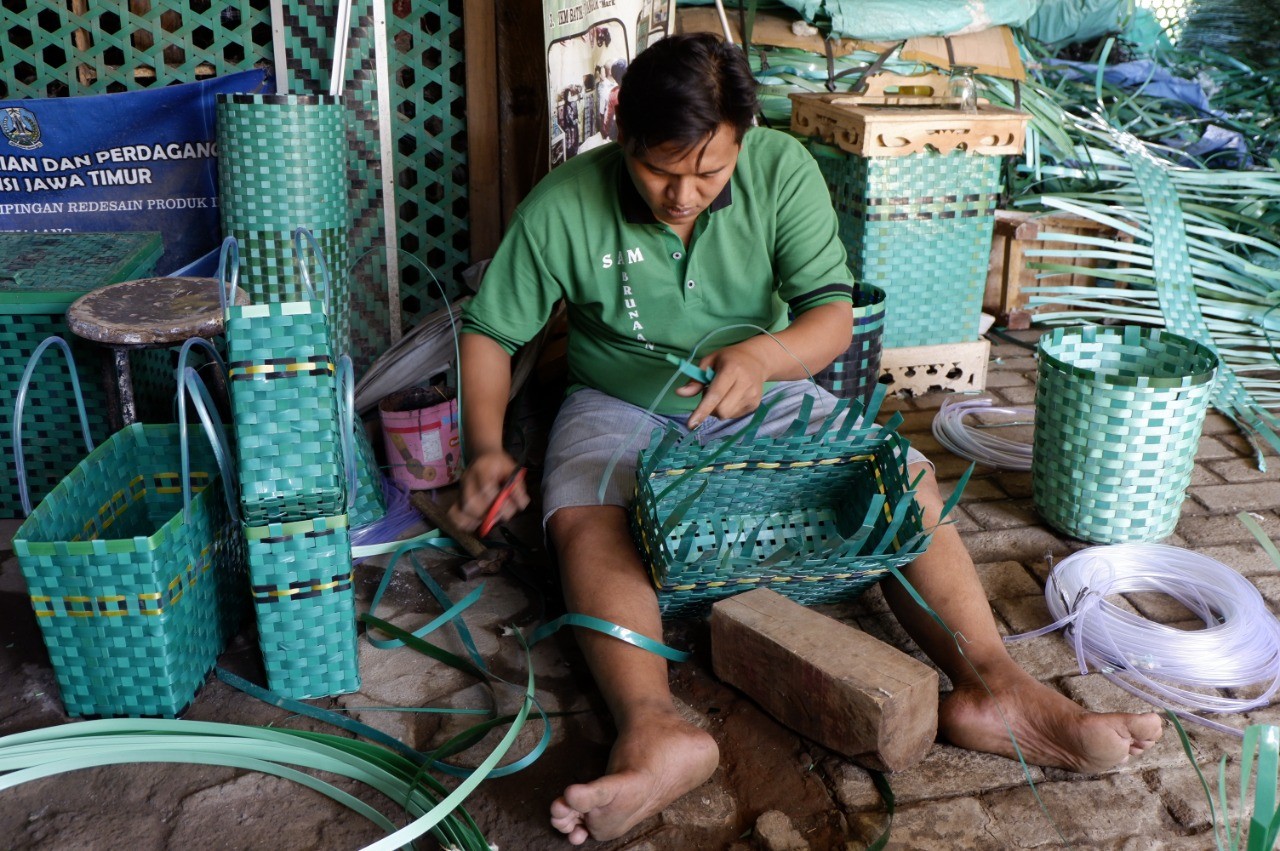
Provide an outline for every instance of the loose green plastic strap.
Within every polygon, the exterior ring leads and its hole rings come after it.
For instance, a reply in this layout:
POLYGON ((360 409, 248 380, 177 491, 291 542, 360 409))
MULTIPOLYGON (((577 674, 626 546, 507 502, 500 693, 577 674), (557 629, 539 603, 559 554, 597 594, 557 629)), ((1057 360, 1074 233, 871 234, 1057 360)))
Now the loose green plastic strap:
POLYGON ((238 285, 240 268, 240 261, 238 241, 234 236, 227 236, 223 241, 220 248, 218 267, 216 273, 222 318, 227 319, 230 305, 234 305, 234 294, 238 285))
POLYGON ((896 797, 885 774, 878 771, 868 770, 874 785, 884 801, 886 806, 888 821, 881 835, 872 843, 868 846, 867 851, 882 851, 886 846, 889 840, 896 807, 896 797))
POLYGON ((51 336, 41 342, 29 359, 15 396, 12 430, 12 441, 15 469, 24 516, 29 516, 32 510, 22 448, 22 429, 23 411, 30 383, 36 366, 44 351, 51 345, 57 345, 65 354, 81 424, 87 454, 95 450, 73 355, 69 345, 61 337, 51 336))
MULTIPOLYGON (((481 584, 471 591, 463 600, 446 608, 444 612, 427 624, 411 632, 412 637, 422 638, 459 615, 478 600, 485 586, 481 584)), ((415 540, 401 544, 385 568, 382 578, 369 605, 369 614, 376 613, 386 590, 394 573, 395 566, 400 557, 414 547, 427 546, 443 549, 428 541, 415 540)), ((366 633, 366 637, 371 645, 380 649, 388 649, 404 645, 400 639, 380 639, 366 633)))
POLYGON ((1259 543, 1277 568, 1280 568, 1280 552, 1256 520, 1248 512, 1241 512, 1236 516, 1240 521, 1259 543))
POLYGON ((690 657, 689 653, 676 650, 662 643, 629 629, 593 616, 576 613, 568 613, 535 629, 531 635, 528 644, 533 646, 565 626, 577 626, 597 631, 677 663, 685 662, 690 657))

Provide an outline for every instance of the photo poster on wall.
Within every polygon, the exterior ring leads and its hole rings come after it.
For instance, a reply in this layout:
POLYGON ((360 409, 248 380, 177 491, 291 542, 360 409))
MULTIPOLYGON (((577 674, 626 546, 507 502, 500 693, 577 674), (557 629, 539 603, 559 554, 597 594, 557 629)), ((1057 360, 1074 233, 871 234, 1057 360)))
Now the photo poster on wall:
POLYGON ((617 87, 632 59, 647 46, 669 35, 674 25, 675 0, 543 0, 544 28, 547 53, 548 82, 550 167, 555 168, 574 155, 617 139, 615 111, 617 87))

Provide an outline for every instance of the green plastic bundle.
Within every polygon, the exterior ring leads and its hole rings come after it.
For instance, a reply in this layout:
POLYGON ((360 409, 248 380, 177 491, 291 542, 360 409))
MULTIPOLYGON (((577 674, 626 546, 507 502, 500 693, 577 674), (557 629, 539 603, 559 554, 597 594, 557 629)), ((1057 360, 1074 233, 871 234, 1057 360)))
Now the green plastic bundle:
MULTIPOLYGON (((300 256, 304 288, 310 292, 305 300, 225 307, 229 375, 243 519, 249 526, 343 514, 346 497, 339 446, 343 439, 338 421, 333 351, 325 306, 326 286, 317 299, 300 256)), ((224 243, 220 275, 224 293, 236 287, 240 265, 236 241, 230 236, 224 243)), ((299 242, 306 231, 298 230, 299 242)))
POLYGON ((1032 474, 1034 506, 1049 524, 1070 535, 1095 543, 1149 542, 1163 539, 1174 531, 1189 482, 1219 360, 1207 346, 1164 330, 1134 326, 1059 328, 1040 339, 1032 474))
POLYGON ((902 416, 898 413, 883 427, 873 424, 885 386, 878 385, 866 409, 857 401, 842 400, 814 435, 806 435, 811 405, 808 400, 786 433, 774 439, 755 435, 767 409, 760 407, 750 426, 737 436, 704 448, 693 437, 683 441, 675 428, 659 433, 639 458, 636 495, 630 515, 632 535, 650 571, 664 615, 696 614, 708 608, 715 600, 764 586, 807 605, 853 597, 924 552, 930 541, 907 469, 908 441, 896 432, 902 416))
POLYGON ((850 346, 825 369, 814 376, 816 382, 837 397, 855 399, 866 405, 878 381, 885 319, 886 293, 872 284, 855 284, 853 294, 853 333, 850 346))
POLYGON ((855 280, 884 289, 887 297, 883 346, 892 348, 977 340, 1002 166, 1002 157, 977 155, 958 150, 946 155, 926 152, 890 157, 861 157, 812 139, 808 142, 830 189, 855 280))
MULTIPOLYGON (((195 426, 132 424, 97 446, 47 495, 15 533, 13 544, 69 715, 140 716, 176 716, 188 706, 240 621, 245 574, 244 551, 214 452, 195 426)), ((33 370, 28 369, 18 393, 19 408, 33 370)), ((51 342, 46 340, 32 356, 32 366, 51 342)), ((62 347, 70 361, 70 350, 60 338, 50 338, 62 347)), ((76 385, 82 425, 87 422, 76 385)), ((21 449, 20 428, 14 442, 21 449)))

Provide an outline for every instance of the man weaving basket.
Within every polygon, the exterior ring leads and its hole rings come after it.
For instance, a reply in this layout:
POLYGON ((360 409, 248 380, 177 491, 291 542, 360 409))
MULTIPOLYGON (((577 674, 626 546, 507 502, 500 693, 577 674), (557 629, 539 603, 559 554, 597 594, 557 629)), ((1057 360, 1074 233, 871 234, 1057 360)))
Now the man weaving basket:
MULTIPOLYGON (((544 522, 558 553, 568 611, 595 616, 660 641, 662 628, 658 601, 629 534, 625 509, 635 486, 635 455, 653 428, 673 421, 708 440, 735 434, 763 401, 772 405, 760 435, 779 435, 795 417, 803 394, 818 395, 811 417, 815 427, 835 405, 830 395, 803 380, 842 353, 851 342, 851 278, 828 191, 811 156, 787 134, 753 126, 756 86, 742 51, 707 34, 669 37, 644 51, 628 69, 618 102, 619 141, 573 158, 541 182, 522 203, 466 315, 461 350, 465 437, 470 457, 453 517, 463 528, 476 528, 517 466, 501 444, 511 353, 540 330, 558 299, 568 303, 570 390, 550 435, 543 492, 544 522), (706 333, 745 323, 769 330, 773 336, 740 327, 716 336, 697 366, 715 371, 709 384, 689 380, 649 408, 673 373, 665 354, 685 355, 706 333), (603 504, 597 495, 602 478, 624 439, 639 432, 605 482, 603 504)), ((1027 762, 1091 773, 1108 768, 1148 749, 1163 731, 1158 715, 1089 713, 1021 670, 1006 652, 969 554, 953 526, 943 526, 904 574, 951 630, 967 639, 964 653, 893 578, 883 582, 884 595, 906 631, 955 684, 939 711, 940 735, 957 746, 1015 757, 1010 728, 1027 762)), ((604 634, 580 629, 580 645, 619 732, 604 777, 571 786, 551 805, 551 822, 574 844, 617 837, 707 779, 719 763, 713 737, 684 720, 673 707, 664 659, 604 634)), ((942 502, 930 464, 914 450, 909 460, 911 476, 926 471, 916 493, 927 528, 938 523, 942 502)), ((507 519, 530 502, 520 485, 498 515, 507 519)))

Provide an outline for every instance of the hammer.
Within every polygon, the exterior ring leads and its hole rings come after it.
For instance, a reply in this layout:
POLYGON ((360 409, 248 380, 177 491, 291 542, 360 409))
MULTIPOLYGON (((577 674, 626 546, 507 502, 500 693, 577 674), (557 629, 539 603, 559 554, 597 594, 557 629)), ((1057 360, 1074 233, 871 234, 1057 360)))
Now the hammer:
POLYGON ((410 501, 413 506, 426 520, 460 545, 472 559, 457 568, 463 579, 470 580, 482 575, 493 575, 499 573, 503 565, 511 556, 511 549, 493 549, 488 547, 474 535, 458 528, 448 517, 446 510, 421 491, 411 492, 410 501))

